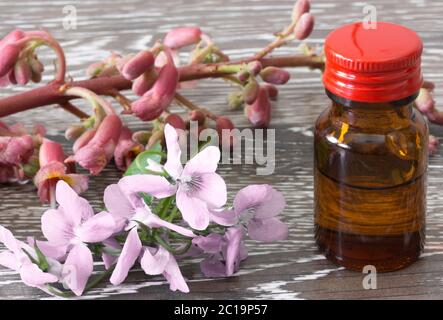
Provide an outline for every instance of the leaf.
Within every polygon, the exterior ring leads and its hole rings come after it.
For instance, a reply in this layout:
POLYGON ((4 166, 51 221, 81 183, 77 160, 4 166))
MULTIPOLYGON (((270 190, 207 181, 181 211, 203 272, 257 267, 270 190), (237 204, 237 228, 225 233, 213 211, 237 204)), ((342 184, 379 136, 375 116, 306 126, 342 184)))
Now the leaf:
POLYGON ((153 173, 145 168, 148 164, 148 158, 160 164, 163 154, 162 149, 160 142, 158 142, 148 150, 141 153, 136 157, 127 170, 124 174, 124 176, 128 176, 138 174, 151 174, 153 173))
MULTIPOLYGON (((138 174, 156 174, 146 168, 148 164, 148 158, 158 163, 160 163, 164 154, 162 150, 161 142, 158 142, 149 149, 139 154, 134 160, 124 174, 124 176, 128 176, 138 174)), ((138 193, 143 199, 147 205, 152 205, 153 197, 145 193, 138 193)))

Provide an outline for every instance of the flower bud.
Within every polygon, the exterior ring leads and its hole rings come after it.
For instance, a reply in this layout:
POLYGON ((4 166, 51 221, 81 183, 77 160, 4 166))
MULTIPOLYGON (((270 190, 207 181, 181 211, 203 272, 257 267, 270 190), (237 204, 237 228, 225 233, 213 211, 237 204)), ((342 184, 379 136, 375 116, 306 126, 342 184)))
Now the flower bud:
POLYGON ((102 62, 96 62, 94 63, 93 63, 87 67, 86 72, 87 76, 91 78, 97 77, 102 71, 105 66, 106 65, 102 62))
POLYGON ((281 85, 287 83, 290 78, 290 73, 285 70, 277 67, 269 66, 271 67, 267 67, 260 72, 260 76, 263 80, 264 81, 273 84, 281 85))
POLYGON ((149 51, 145 50, 140 52, 137 54, 125 64, 122 70, 122 74, 125 78, 129 80, 133 80, 137 78, 142 75, 142 74, 154 66, 154 55, 149 51))
POLYGON ((128 168, 130 164, 140 152, 144 149, 142 145, 132 140, 132 133, 130 129, 126 127, 123 127, 116 147, 114 151, 114 160, 116 165, 119 170, 124 171, 128 168))
POLYGON ((292 15, 292 21, 295 22, 299 21, 300 17, 305 13, 306 13, 310 11, 310 1, 308 0, 298 0, 295 4, 293 8, 292 15))
POLYGON ((172 29, 172 30, 168 32, 164 39, 163 43, 167 46, 172 49, 177 49, 193 44, 197 43, 200 41, 202 33, 199 27, 183 27, 181 28, 172 29))
POLYGON ((75 124, 77 125, 72 125, 67 128, 65 132, 65 138, 70 141, 72 141, 78 139, 86 130, 85 126, 75 124))
POLYGON ((254 76, 255 76, 260 73, 260 72, 262 69, 263 68, 261 63, 259 62, 261 61, 253 61, 249 63, 248 62, 247 68, 250 73, 254 76))
POLYGON ((24 85, 28 83, 31 78, 32 74, 32 71, 29 65, 25 59, 19 59, 16 63, 14 67, 14 72, 15 78, 18 84, 20 85, 24 85))
POLYGON ((173 63, 169 63, 162 67, 157 80, 152 88, 139 99, 132 104, 131 109, 137 117, 145 121, 149 121, 155 119, 160 116, 163 111, 172 103, 175 94, 179 79, 179 74, 177 69, 173 63))
POLYGON ((6 75, 13 67, 17 60, 19 56, 21 49, 20 47, 14 44, 7 44, 1 49, 0 56, 0 77, 2 77, 6 75))
POLYGON ((184 121, 179 115, 175 114, 170 114, 165 118, 164 122, 165 124, 169 124, 176 129, 179 129, 186 130, 186 125, 184 121))
POLYGON ((216 129, 220 136, 221 136, 222 132, 222 130, 233 130, 235 127, 231 120, 228 118, 223 116, 219 116, 216 120, 216 129))
POLYGON ((308 13, 304 13, 300 18, 300 19, 297 23, 294 30, 295 38, 299 40, 303 40, 307 38, 311 34, 314 27, 314 18, 312 14, 308 13))
POLYGON ((428 151, 429 155, 433 155, 433 154, 437 153, 439 144, 439 139, 432 135, 429 135, 428 147, 428 151))
POLYGON ((157 79, 157 75, 155 71, 151 70, 152 71, 143 74, 136 79, 135 80, 132 85, 132 90, 135 94, 139 96, 143 96, 144 94, 152 88, 157 79))
POLYGON ((271 106, 267 91, 266 89, 260 88, 258 96, 254 103, 246 106, 245 111, 247 117, 254 127, 268 127, 270 122, 271 116, 271 106))
POLYGON ((29 135, 25 135, 21 136, 0 136, 0 165, 18 165, 22 163, 26 163, 32 155, 34 151, 34 146, 32 137, 29 135))
POLYGON ((278 94, 278 88, 275 86, 271 84, 266 83, 261 86, 266 90, 267 90, 269 98, 272 100, 277 100, 278 94))
POLYGON ((236 92, 231 92, 228 96, 228 105, 230 110, 236 110, 242 107, 244 103, 243 97, 243 93, 240 91, 234 91, 236 92))
POLYGON ((74 156, 64 160, 70 162, 72 158, 84 168, 90 171, 91 175, 98 175, 112 158, 122 130, 122 123, 120 118, 116 115, 107 115, 100 124, 94 136, 87 144, 80 148, 75 152, 74 156))
POLYGON ((96 132, 96 130, 94 129, 90 129, 81 134, 81 135, 75 142, 72 149, 73 149, 74 154, 75 153, 81 148, 88 144, 92 139, 94 136, 96 132))
POLYGON ((50 163, 53 162, 60 162, 62 163, 65 159, 66 157, 63 150, 61 145, 59 143, 46 139, 44 139, 39 151, 39 162, 41 167, 45 166, 50 163))
POLYGON ((198 125, 204 125, 206 120, 206 116, 204 112, 196 109, 197 110, 193 110, 188 113, 189 119, 192 121, 197 121, 198 123, 198 125))
POLYGON ((256 99, 258 95, 260 87, 258 83, 254 80, 256 79, 251 79, 246 85, 243 90, 243 99, 246 104, 252 104, 256 99))
POLYGON ((431 112, 435 107, 435 101, 432 96, 430 90, 423 88, 421 88, 418 96, 415 101, 416 106, 419 111, 425 114, 431 112))
POLYGON ((250 75, 251 74, 247 71, 243 70, 237 73, 237 77, 241 82, 245 82, 249 79, 250 75))

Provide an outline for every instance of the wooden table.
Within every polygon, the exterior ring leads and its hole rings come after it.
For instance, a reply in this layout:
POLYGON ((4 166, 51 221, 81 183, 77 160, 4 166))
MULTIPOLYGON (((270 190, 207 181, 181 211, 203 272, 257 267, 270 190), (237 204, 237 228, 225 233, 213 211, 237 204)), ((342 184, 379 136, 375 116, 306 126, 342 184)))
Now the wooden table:
MULTIPOLYGON (((347 299, 443 298, 443 199, 441 187, 443 179, 443 149, 430 160, 429 175, 427 241, 425 252, 420 261, 403 270, 378 276, 378 290, 364 290, 362 286, 363 274, 343 270, 332 264, 317 253, 313 239, 312 125, 318 114, 327 104, 318 72, 312 72, 306 69, 296 69, 289 84, 281 88, 279 101, 274 106, 272 127, 276 128, 276 172, 270 176, 255 176, 255 165, 221 166, 220 173, 227 179, 230 198, 243 186, 253 183, 270 183, 284 193, 288 204, 283 218, 291 227, 288 241, 270 244, 248 242, 250 255, 238 273, 232 278, 215 280, 204 279, 196 261, 183 264, 183 273, 189 280, 191 294, 171 293, 161 277, 146 277, 142 271, 132 272, 128 280, 119 287, 108 286, 93 290, 84 298, 155 299, 347 299)), ((59 39, 66 50, 70 74, 76 79, 84 77, 84 70, 88 63, 105 57, 110 49, 126 53, 142 49, 155 38, 173 27, 196 24, 212 35, 219 45, 234 58, 244 57, 256 51, 272 39, 271 33, 282 27, 289 17, 293 1, 227 0, 223 1, 171 0, 161 2, 137 0, 103 2, 96 0, 76 2, 78 21, 77 30, 64 31, 62 27, 64 5, 73 1, 39 1, 27 2, 7 0, 0 3, 0 35, 17 26, 27 29, 46 27, 59 39)), ((443 19, 443 2, 432 0, 374 0, 370 2, 378 8, 379 19, 403 24, 418 31, 425 43, 423 65, 426 78, 436 82, 438 87, 436 97, 443 109, 443 19)), ((39 204, 33 184, 0 186, 0 224, 12 229, 17 236, 40 235, 40 218, 45 209, 39 204)), ((316 28, 308 43, 320 45, 329 31, 343 24, 363 19, 362 3, 345 0, 314 0, 312 12, 316 15, 316 28)), ((230 114, 240 128, 247 126, 247 121, 240 113, 227 111, 226 96, 230 88, 223 81, 212 80, 201 83, 198 89, 184 92, 193 101, 214 111, 230 114)), ((48 128, 50 137, 63 141, 63 127, 76 119, 59 109, 47 107, 12 116, 5 120, 9 123, 20 121, 30 124, 41 120, 48 128)), ((21 284, 17 274, 2 268, 0 272, 0 298, 25 299, 49 298, 46 294, 21 284)), ((84 195, 98 208, 101 204, 102 192, 106 185, 117 181, 119 174, 112 165, 99 177, 91 179, 90 190, 84 195)), ((130 117, 125 119, 133 129, 145 127, 142 123, 130 117)), ((431 133, 443 138, 442 127, 431 126, 431 133)), ((0 89, 0 95, 4 96, 24 89, 0 89)), ((283 54, 295 53, 295 45, 278 50, 283 54)), ((46 81, 52 73, 47 72, 46 81)))

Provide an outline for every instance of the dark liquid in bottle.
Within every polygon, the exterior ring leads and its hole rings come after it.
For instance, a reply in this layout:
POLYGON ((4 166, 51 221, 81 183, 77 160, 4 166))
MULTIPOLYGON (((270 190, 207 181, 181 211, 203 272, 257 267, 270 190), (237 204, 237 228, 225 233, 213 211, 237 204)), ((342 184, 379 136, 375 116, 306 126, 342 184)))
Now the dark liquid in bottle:
POLYGON ((353 186, 332 179, 316 168, 315 173, 316 184, 315 197, 315 238, 320 251, 330 260, 349 269, 360 271, 367 265, 374 265, 378 272, 391 271, 405 267, 418 259, 423 249, 425 236, 425 198, 426 179, 425 174, 401 184, 387 187, 373 186, 361 184, 353 186))

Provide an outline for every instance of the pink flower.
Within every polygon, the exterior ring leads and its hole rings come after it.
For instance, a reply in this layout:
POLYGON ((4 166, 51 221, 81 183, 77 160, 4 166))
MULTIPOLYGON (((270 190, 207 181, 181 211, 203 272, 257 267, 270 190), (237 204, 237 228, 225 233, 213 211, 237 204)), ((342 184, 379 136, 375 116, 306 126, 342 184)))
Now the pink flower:
MULTIPOLYGON (((119 184, 112 184, 105 189, 104 198, 104 202, 107 209, 113 218, 117 226, 116 230, 129 230, 139 225, 140 223, 151 228, 159 228, 163 227, 174 231, 188 237, 193 237, 195 236, 193 232, 183 227, 171 223, 161 219, 156 215, 152 213, 150 209, 145 203, 137 194, 130 192, 123 186, 130 181, 125 177, 120 180, 119 184)), ((162 177, 156 176, 157 177, 151 180, 153 184, 148 186, 150 193, 159 196, 165 195, 162 177)), ((134 188, 138 188, 138 186, 134 186, 134 188)))
POLYGON ((153 120, 160 116, 172 102, 177 88, 179 77, 179 73, 172 60, 171 57, 169 62, 161 68, 159 75, 153 87, 148 91, 139 99, 132 103, 131 109, 135 114, 138 117, 144 121, 148 121, 153 120))
MULTIPOLYGON (((142 246, 137 230, 140 223, 151 228, 166 228, 188 237, 195 237, 194 233, 187 229, 161 219, 156 215, 152 213, 150 209, 140 197, 133 193, 126 194, 116 183, 106 188, 104 196, 104 203, 115 221, 116 227, 115 231, 118 232, 124 229, 130 230, 121 253, 116 262, 116 267, 111 277, 111 283, 117 285, 124 281, 127 276, 129 271, 135 263, 141 252, 142 246)), ((161 194, 160 187, 157 186, 155 179, 152 179, 151 192, 159 195, 161 194), (156 188, 159 193, 156 193, 156 188)))
POLYGON ((209 223, 211 215, 211 209, 221 207, 226 203, 227 197, 226 185, 223 179, 216 173, 217 165, 220 159, 220 152, 218 148, 211 146, 206 148, 195 156, 183 167, 180 161, 181 153, 176 130, 171 126, 167 124, 165 127, 165 134, 167 149, 167 160, 163 168, 176 183, 171 184, 165 177, 153 175, 136 175, 124 177, 120 180, 119 185, 126 194, 136 194, 139 192, 145 192, 159 198, 167 197, 176 193, 176 198, 177 206, 182 214, 184 220, 193 228, 198 230, 202 230, 206 229, 209 223))
POLYGON ((26 134, 21 136, 0 136, 0 164, 7 165, 18 165, 22 163, 26 163, 32 155, 34 151, 34 145, 32 137, 26 134))
POLYGON ((73 157, 67 159, 68 163, 72 158, 84 168, 89 170, 92 175, 98 175, 112 158, 121 132, 122 124, 121 119, 116 115, 107 115, 103 120, 92 139, 85 145, 79 148, 75 153, 73 157))
POLYGON ((46 139, 44 139, 39 151, 39 158, 40 168, 35 177, 34 178, 34 182, 38 189, 38 194, 42 202, 46 202, 50 200, 51 188, 54 188, 58 180, 63 180, 69 184, 77 193, 81 193, 87 190, 88 184, 88 177, 84 175, 68 173, 67 167, 64 163, 65 155, 60 144, 46 139))
POLYGON ((114 151, 114 160, 116 165, 118 169, 122 171, 126 171, 130 164, 135 158, 144 148, 141 144, 132 140, 132 133, 130 129, 124 126, 121 131, 119 139, 116 147, 114 151))
POLYGON ((232 227, 228 229, 223 237, 217 234, 211 234, 205 237, 194 238, 192 242, 205 252, 210 254, 210 256, 201 262, 201 269, 204 275, 208 277, 226 277, 230 276, 236 272, 240 266, 240 262, 247 258, 247 251, 244 245, 243 240, 244 233, 242 229, 238 227, 232 227))
POLYGON ((255 127, 268 127, 271 119, 271 105, 268 94, 267 90, 263 88, 260 88, 257 99, 251 104, 246 106, 245 112, 249 120, 253 125, 255 127))
POLYGON ((280 221, 276 216, 282 212, 286 204, 285 200, 282 194, 271 186, 266 184, 262 185, 250 185, 240 190, 237 194, 234 200, 234 209, 213 213, 213 218, 216 223, 227 226, 240 224, 246 228, 251 239, 266 242, 282 240, 286 239, 288 235, 288 229, 287 225, 280 221))
POLYGON ((160 246, 159 248, 155 249, 156 248, 145 247, 140 261, 142 269, 149 275, 155 275, 162 274, 166 278, 170 285, 170 289, 174 291, 178 290, 185 293, 189 293, 189 289, 175 259, 173 255, 164 248, 160 246))
POLYGON ((47 258, 48 265, 48 270, 41 270, 38 265, 33 262, 30 257, 36 262, 38 258, 34 248, 23 242, 16 239, 10 231, 2 226, 0 226, 0 242, 8 249, 0 253, 0 265, 18 272, 23 282, 27 285, 32 287, 43 288, 44 285, 51 283, 58 282, 58 277, 50 272, 56 273, 54 272, 60 268, 60 264, 55 260, 47 258))
POLYGON ((182 28, 178 28, 170 30, 166 35, 163 43, 167 46, 172 49, 178 49, 189 45, 198 43, 200 41, 202 33, 199 27, 183 27, 182 28))
POLYGON ((42 232, 51 244, 67 248, 68 250, 73 246, 80 244, 100 242, 108 238, 114 233, 115 227, 114 220, 110 214, 106 212, 101 212, 95 215, 92 208, 86 199, 79 197, 75 191, 69 187, 67 183, 61 180, 57 183, 56 192, 56 199, 59 205, 58 209, 50 209, 45 212, 42 217, 42 232))

